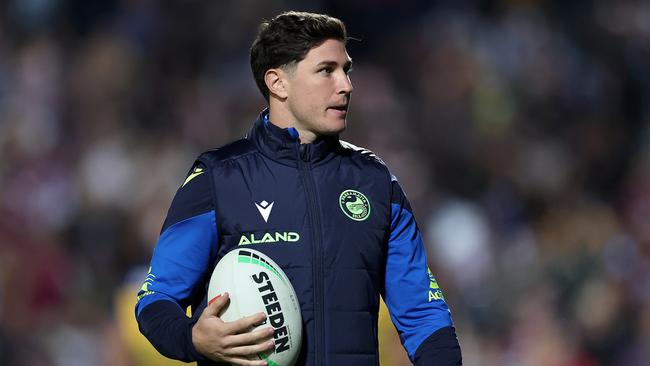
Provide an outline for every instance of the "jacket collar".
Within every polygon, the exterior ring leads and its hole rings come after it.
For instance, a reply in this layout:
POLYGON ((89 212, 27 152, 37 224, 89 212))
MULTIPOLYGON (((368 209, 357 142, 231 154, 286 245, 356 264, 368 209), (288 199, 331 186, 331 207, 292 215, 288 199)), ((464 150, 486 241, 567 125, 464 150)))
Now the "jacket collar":
POLYGON ((263 154, 272 159, 288 165, 294 166, 298 165, 299 160, 312 165, 316 165, 327 161, 335 157, 343 149, 337 136, 326 136, 318 138, 312 143, 308 144, 300 144, 299 136, 297 131, 294 127, 286 128, 281 128, 269 121, 269 111, 267 107, 260 114, 254 124, 247 138, 253 142, 263 154))

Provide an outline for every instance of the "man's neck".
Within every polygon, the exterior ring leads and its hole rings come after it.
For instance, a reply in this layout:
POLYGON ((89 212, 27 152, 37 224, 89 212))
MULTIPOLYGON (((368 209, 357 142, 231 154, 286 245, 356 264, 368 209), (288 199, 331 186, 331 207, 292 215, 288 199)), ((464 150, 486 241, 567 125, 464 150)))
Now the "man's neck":
POLYGON ((317 138, 316 134, 311 131, 309 131, 296 124, 292 117, 285 113, 279 112, 277 110, 271 109, 269 111, 269 122, 283 129, 293 127, 297 131, 299 135, 299 139, 301 144, 306 144, 314 142, 317 138))

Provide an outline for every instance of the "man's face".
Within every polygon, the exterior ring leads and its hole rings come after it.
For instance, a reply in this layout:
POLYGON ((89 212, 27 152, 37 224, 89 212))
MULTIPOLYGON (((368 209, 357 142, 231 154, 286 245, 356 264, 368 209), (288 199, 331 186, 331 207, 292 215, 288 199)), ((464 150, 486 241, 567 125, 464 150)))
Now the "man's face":
POLYGON ((295 127, 301 135, 301 139, 311 141, 316 137, 324 135, 337 135, 345 129, 347 112, 351 94, 353 88, 348 74, 352 64, 351 59, 347 53, 344 43, 338 40, 330 39, 309 51, 304 59, 299 62, 294 66, 287 69, 288 78, 287 91, 287 108, 295 127))

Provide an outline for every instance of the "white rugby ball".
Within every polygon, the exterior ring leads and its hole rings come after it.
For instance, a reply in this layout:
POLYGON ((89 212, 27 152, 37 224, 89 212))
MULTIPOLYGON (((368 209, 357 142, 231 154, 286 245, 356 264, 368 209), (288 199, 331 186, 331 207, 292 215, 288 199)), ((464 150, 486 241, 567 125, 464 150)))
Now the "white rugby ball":
POLYGON ((257 358, 266 360, 269 366, 277 365, 284 366, 294 365, 300 352, 302 336, 302 322, 300 306, 294 289, 288 278, 281 268, 268 256, 256 250, 239 248, 229 252, 217 263, 210 280, 208 290, 208 302, 227 291, 230 296, 230 303, 220 316, 223 321, 231 322, 256 313, 263 312, 267 315, 266 322, 257 326, 250 331, 263 327, 271 326, 275 329, 274 337, 275 347, 274 351, 258 354, 257 358))

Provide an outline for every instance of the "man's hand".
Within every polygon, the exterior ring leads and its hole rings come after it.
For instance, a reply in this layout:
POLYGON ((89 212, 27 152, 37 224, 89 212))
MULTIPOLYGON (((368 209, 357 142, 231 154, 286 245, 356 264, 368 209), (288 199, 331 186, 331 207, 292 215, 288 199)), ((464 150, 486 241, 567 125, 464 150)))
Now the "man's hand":
POLYGON ((230 299, 228 293, 223 294, 206 307, 192 330, 192 341, 196 350, 203 355, 215 361, 223 361, 238 365, 253 366, 264 366, 268 364, 263 360, 251 360, 247 357, 273 349, 274 345, 272 338, 275 331, 270 327, 249 332, 253 327, 266 319, 266 315, 262 313, 255 314, 232 322, 224 322, 217 316, 230 299))

